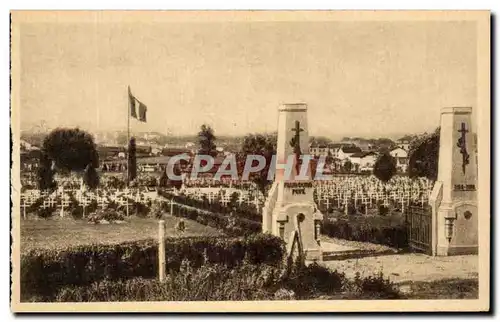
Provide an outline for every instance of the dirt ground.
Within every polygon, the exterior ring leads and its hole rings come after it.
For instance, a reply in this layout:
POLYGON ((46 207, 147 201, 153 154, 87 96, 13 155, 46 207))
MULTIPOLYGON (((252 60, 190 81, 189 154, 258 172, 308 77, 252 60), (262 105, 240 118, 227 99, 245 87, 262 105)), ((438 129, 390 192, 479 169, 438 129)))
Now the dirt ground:
POLYGON ((395 283, 416 282, 429 282, 448 279, 478 279, 478 255, 472 255, 441 257, 434 257, 421 254, 411 253, 396 254, 366 257, 353 259, 325 261, 324 265, 334 270, 338 270, 345 273, 349 277, 354 277, 357 271, 363 276, 375 275, 382 271, 385 276, 395 283))

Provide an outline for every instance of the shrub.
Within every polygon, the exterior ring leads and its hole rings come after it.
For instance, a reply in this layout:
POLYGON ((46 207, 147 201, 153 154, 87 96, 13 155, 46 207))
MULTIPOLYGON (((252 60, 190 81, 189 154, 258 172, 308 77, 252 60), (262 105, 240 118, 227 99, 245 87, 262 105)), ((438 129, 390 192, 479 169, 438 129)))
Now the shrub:
POLYGON ((271 287, 275 282, 277 268, 270 266, 264 266, 246 265, 234 268, 217 265, 207 265, 194 271, 188 264, 179 271, 168 275, 162 284, 158 280, 137 278, 123 281, 113 281, 105 280, 93 283, 85 287, 64 287, 52 298, 47 296, 45 300, 51 300, 59 302, 132 301, 231 301, 254 300, 269 300, 274 298, 271 287))
POLYGON ((129 208, 129 213, 133 213, 134 214, 138 217, 142 217, 143 218, 148 216, 150 209, 146 204, 139 202, 134 202, 130 210, 129 208))
POLYGON ((397 299, 401 297, 400 293, 393 283, 391 283, 389 279, 384 278, 383 273, 380 273, 374 276, 369 276, 362 278, 360 277, 360 273, 357 271, 354 280, 349 284, 348 288, 350 293, 353 293, 354 296, 360 298, 366 298, 389 299, 397 299))
POLYGON ((283 285, 286 289, 293 290, 297 297, 302 299, 311 297, 314 294, 322 293, 324 294, 341 292, 345 283, 345 275, 336 271, 331 271, 327 268, 316 263, 313 263, 308 266, 304 266, 297 262, 293 264, 291 269, 282 281, 283 285))
POLYGON ((174 200, 176 202, 180 204, 197 208, 201 210, 205 210, 211 212, 221 214, 228 214, 232 212, 240 218, 257 222, 262 223, 262 216, 260 211, 256 210, 254 206, 243 203, 241 205, 237 205, 236 197, 235 194, 232 195, 229 204, 225 206, 220 201, 214 200, 210 203, 206 197, 201 200, 193 199, 183 195, 176 195, 160 190, 159 189, 158 194, 170 200, 174 200))
POLYGON ((154 202, 151 207, 149 212, 149 216, 153 217, 157 219, 161 219, 166 211, 166 204, 164 204, 160 202, 154 202))
MULTIPOLYGON (((94 282, 106 279, 111 280, 129 279, 134 277, 153 278, 157 276, 158 262, 158 245, 154 239, 111 245, 87 245, 70 247, 62 249, 53 249, 31 250, 21 255, 21 293, 26 294, 35 294, 46 295, 65 285, 88 285, 94 282)), ((188 260, 196 269, 206 263, 218 263, 233 267, 242 263, 276 265, 281 262, 285 251, 283 243, 280 238, 264 234, 260 234, 249 238, 203 237, 166 238, 166 253, 167 267, 169 271, 179 271, 182 260, 188 260)))
POLYGON ((262 229, 261 223, 242 218, 236 215, 232 216, 228 214, 213 213, 199 209, 192 208, 178 204, 174 204, 172 215, 179 217, 186 218, 214 228, 220 229, 229 235, 235 236, 244 235, 248 235, 260 232, 262 229))
POLYGON ((392 178, 396 172, 396 160, 387 152, 381 155, 376 161, 374 165, 373 174, 380 180, 384 182, 388 182, 392 178))
POLYGON ((38 213, 38 210, 42 207, 44 198, 43 197, 39 197, 26 209, 26 213, 34 213, 32 214, 38 213))
POLYGON ((386 206, 382 205, 378 205, 378 215, 380 216, 384 216, 388 215, 389 212, 389 208, 386 206))
POLYGON ((354 280, 347 279, 343 273, 333 272, 321 266, 314 264, 307 267, 296 264, 289 273, 284 266, 256 265, 246 264, 235 267, 229 267, 218 264, 209 264, 195 270, 188 262, 184 261, 179 270, 168 275, 163 283, 153 279, 136 278, 116 281, 106 280, 95 282, 87 286, 65 286, 53 294, 43 297, 35 298, 39 301, 74 302, 119 301, 235 301, 258 300, 297 300, 316 299, 323 295, 354 299, 397 299, 402 297, 399 291, 389 280, 384 279, 381 274, 374 277, 370 276, 362 278, 357 274, 354 280))
POLYGON ((114 221, 123 221, 125 216, 124 215, 121 211, 117 211, 113 209, 100 209, 93 213, 88 217, 88 221, 91 222, 97 223, 101 221, 101 220, 105 220, 109 222, 114 221))
POLYGON ((41 218, 47 219, 53 216, 56 210, 56 207, 47 207, 45 208, 40 208, 38 211, 38 216, 41 218))

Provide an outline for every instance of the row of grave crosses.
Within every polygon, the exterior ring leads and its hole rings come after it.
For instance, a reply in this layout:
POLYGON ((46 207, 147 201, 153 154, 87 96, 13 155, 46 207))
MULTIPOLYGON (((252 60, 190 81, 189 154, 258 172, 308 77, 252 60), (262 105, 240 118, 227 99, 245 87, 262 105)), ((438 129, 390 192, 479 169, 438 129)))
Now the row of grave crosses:
MULTIPOLYGON (((71 190, 74 194, 75 198, 79 204, 85 208, 93 201, 95 200, 100 208, 104 209, 112 201, 128 208, 128 206, 132 205, 131 201, 140 202, 147 202, 150 197, 138 191, 130 191, 126 189, 122 191, 117 191, 114 193, 110 193, 107 191, 86 192, 79 190, 71 190)), ((26 208, 34 204, 39 198, 43 198, 42 208, 51 208, 55 207, 61 209, 61 217, 64 217, 64 209, 68 207, 70 203, 69 191, 67 190, 59 189, 50 194, 44 191, 34 190, 27 191, 21 194, 20 199, 23 212, 23 218, 26 218, 26 208)))
POLYGON ((356 209, 359 205, 364 205, 366 211, 374 206, 379 204, 379 201, 382 201, 382 205, 388 207, 391 203, 400 205, 403 213, 412 204, 420 204, 422 207, 428 203, 429 195, 422 193, 418 195, 410 195, 408 192, 399 194, 395 192, 389 196, 388 194, 376 193, 375 194, 359 192, 355 191, 354 194, 348 193, 340 194, 325 194, 316 198, 320 206, 324 206, 328 209, 335 206, 339 209, 343 208, 347 211, 348 205, 353 204, 356 209))
POLYGON ((235 191, 238 195, 237 203, 240 207, 244 203, 253 205, 257 209, 259 209, 263 202, 259 196, 260 192, 259 191, 251 190, 243 191, 245 190, 225 189, 222 188, 217 191, 211 191, 205 193, 198 189, 184 189, 183 194, 189 197, 193 198, 197 200, 202 200, 205 195, 209 203, 214 203, 212 202, 218 201, 224 205, 224 207, 228 205, 231 199, 231 194, 235 191))

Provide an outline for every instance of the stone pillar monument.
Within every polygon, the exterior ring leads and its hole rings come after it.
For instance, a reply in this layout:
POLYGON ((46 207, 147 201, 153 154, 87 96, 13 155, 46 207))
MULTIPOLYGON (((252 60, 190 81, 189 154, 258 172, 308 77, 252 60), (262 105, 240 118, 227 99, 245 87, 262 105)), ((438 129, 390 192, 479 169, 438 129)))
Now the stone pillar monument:
POLYGON ((263 231, 271 233, 284 239, 289 248, 294 236, 298 236, 306 260, 321 260, 321 249, 319 240, 320 226, 323 216, 317 208, 313 198, 313 185, 309 163, 305 161, 303 167, 300 161, 302 156, 309 155, 309 144, 307 120, 307 104, 285 104, 279 107, 277 150, 274 181, 266 200, 263 211, 263 231))
POLYGON ((442 256, 464 254, 478 254, 478 222, 477 199, 477 163, 475 142, 471 124, 471 117, 472 109, 467 107, 442 108, 441 115, 440 146, 439 153, 438 177, 433 189, 430 200, 433 211, 433 229, 432 233, 433 249, 433 255, 442 256))

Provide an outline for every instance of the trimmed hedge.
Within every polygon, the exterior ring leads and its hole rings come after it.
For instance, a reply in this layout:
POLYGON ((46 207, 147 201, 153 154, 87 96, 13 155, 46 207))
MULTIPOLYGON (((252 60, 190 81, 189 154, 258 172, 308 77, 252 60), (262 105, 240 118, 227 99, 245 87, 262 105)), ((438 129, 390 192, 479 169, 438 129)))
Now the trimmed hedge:
POLYGON ((231 213, 233 213, 240 218, 252 221, 258 222, 262 222, 262 216, 258 210, 257 212, 254 206, 243 203, 239 205, 235 202, 236 198, 231 197, 230 203, 226 206, 217 200, 214 200, 210 203, 206 197, 202 200, 194 199, 184 195, 176 195, 160 190, 158 194, 170 200, 174 199, 173 200, 178 203, 189 206, 208 211, 214 213, 224 214, 228 215, 231 213))
MULTIPOLYGON (((122 280, 136 277, 153 278, 158 275, 158 247, 157 240, 147 240, 111 245, 87 245, 70 247, 63 249, 34 249, 21 255, 21 295, 31 295, 35 294, 44 295, 52 294, 58 289, 65 285, 78 286, 87 285, 102 280, 122 280)), ((166 249, 167 271, 177 271, 183 261, 188 260, 193 267, 198 268, 206 263, 221 264, 231 267, 236 266, 242 263, 275 265, 281 262, 285 252, 282 240, 276 237, 265 234, 258 234, 244 238, 206 237, 166 238, 166 249)))
POLYGON ((405 225, 389 226, 379 226, 377 227, 364 224, 355 223, 344 220, 339 220, 335 222, 328 220, 324 220, 322 226, 322 233, 331 237, 355 241, 367 242, 386 245, 391 247, 402 248, 408 247, 407 228, 405 225))
POLYGON ((177 204, 174 204, 173 209, 173 213, 172 215, 196 221, 202 224, 222 230, 229 235, 235 236, 244 235, 248 235, 258 233, 262 231, 261 223, 241 218, 234 215, 229 215, 213 213, 177 204))

